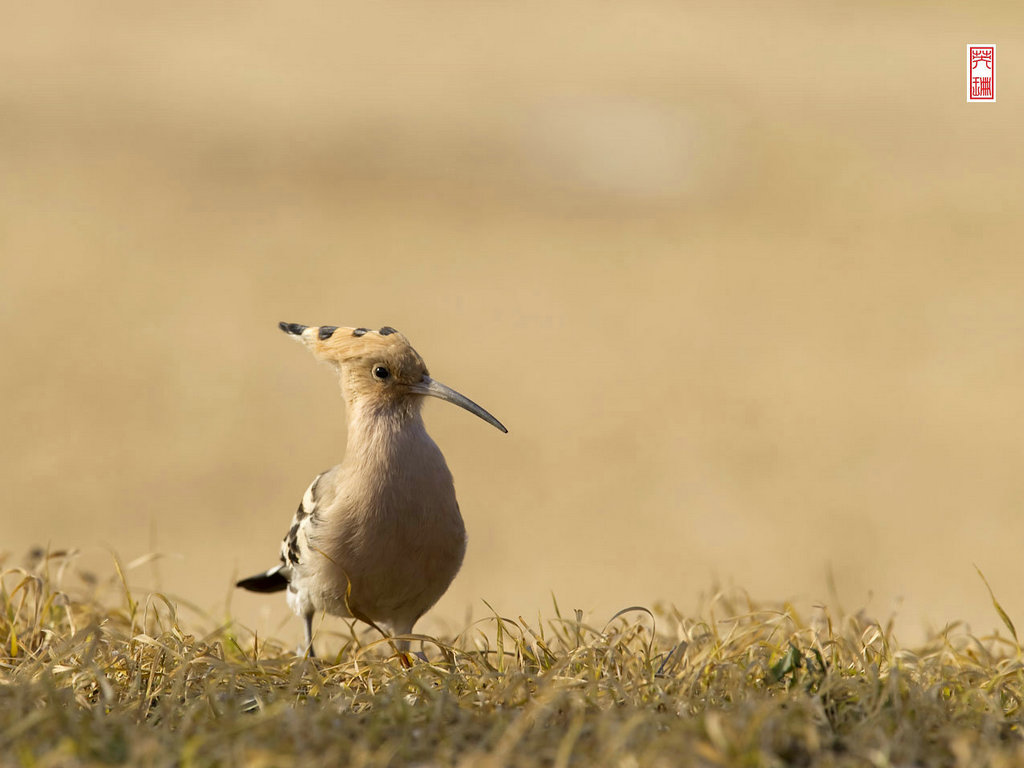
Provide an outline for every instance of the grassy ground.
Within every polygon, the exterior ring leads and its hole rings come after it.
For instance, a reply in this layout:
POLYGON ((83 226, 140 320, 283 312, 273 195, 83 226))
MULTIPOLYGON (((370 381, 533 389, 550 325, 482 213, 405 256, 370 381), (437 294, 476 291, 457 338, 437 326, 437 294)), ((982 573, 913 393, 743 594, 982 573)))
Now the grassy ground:
POLYGON ((758 606, 739 594, 717 594, 699 618, 641 608, 627 608, 605 625, 554 607, 550 619, 493 618, 466 629, 458 638, 424 642, 427 658, 405 666, 385 642, 361 632, 319 641, 338 654, 319 663, 299 658, 280 644, 251 636, 229 623, 213 630, 189 626, 166 596, 132 594, 120 565, 109 580, 82 579, 69 556, 52 553, 31 566, 2 572, 0 643, 0 760, 4 764, 42 766, 109 765, 533 765, 696 766, 851 765, 1019 765, 1024 759, 1021 725, 1024 677, 1019 643, 1002 637, 974 638, 952 626, 920 647, 903 648, 891 629, 861 615, 836 616, 823 607, 810 619, 789 609, 758 606))

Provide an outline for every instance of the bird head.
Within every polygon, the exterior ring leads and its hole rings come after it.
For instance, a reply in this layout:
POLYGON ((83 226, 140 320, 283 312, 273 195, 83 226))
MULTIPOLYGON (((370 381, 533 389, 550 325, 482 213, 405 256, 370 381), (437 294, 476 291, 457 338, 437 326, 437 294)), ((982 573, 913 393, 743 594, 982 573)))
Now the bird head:
POLYGON ((375 329, 327 326, 311 326, 280 322, 282 331, 299 339, 310 349, 316 358, 337 367, 345 396, 352 403, 368 403, 383 407, 396 406, 418 401, 424 396, 436 397, 459 406, 479 417, 503 432, 508 431, 498 420, 480 406, 449 387, 431 378, 423 360, 403 334, 387 326, 375 329))

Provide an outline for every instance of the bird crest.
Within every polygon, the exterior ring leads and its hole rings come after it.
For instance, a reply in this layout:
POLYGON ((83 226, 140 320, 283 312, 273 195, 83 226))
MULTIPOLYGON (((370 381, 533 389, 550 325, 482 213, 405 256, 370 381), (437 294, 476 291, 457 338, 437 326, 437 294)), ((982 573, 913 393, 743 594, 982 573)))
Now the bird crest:
POLYGON ((282 322, 278 325, 282 331, 301 340, 317 359, 336 366, 339 374, 343 393, 350 405, 372 404, 376 407, 403 406, 418 409, 420 396, 433 396, 459 406, 504 432, 508 432, 501 423, 480 406, 449 387, 431 378, 424 362, 405 336, 390 326, 374 330, 362 327, 314 326, 282 322))

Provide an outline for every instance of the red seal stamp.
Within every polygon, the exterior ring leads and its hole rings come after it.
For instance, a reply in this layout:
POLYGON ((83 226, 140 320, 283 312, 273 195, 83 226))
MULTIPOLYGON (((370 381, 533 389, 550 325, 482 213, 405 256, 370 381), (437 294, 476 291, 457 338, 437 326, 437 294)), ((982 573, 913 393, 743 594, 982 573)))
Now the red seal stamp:
POLYGON ((967 45, 967 102, 996 102, 996 45, 967 45))

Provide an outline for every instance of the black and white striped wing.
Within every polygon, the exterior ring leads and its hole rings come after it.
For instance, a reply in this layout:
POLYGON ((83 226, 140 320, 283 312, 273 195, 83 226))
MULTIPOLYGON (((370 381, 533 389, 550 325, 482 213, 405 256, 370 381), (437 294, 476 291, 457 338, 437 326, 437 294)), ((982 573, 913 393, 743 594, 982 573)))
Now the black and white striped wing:
POLYGON ((314 479, 306 490, 293 518, 292 524, 281 545, 281 560, 283 568, 290 569, 300 565, 308 551, 308 532, 318 521, 317 514, 318 506, 322 500, 321 481, 328 472, 320 474, 314 479))
POLYGON ((286 589, 291 579, 294 568, 300 565, 308 552, 308 541, 307 536, 310 528, 316 524, 318 507, 323 501, 322 478, 333 470, 328 470, 315 478, 306 490, 293 518, 292 524, 281 545, 280 563, 267 571, 239 581, 236 586, 255 592, 276 592, 286 589))

